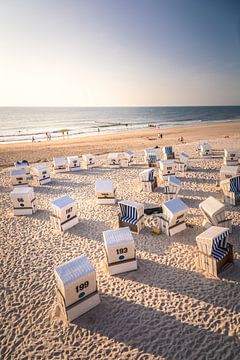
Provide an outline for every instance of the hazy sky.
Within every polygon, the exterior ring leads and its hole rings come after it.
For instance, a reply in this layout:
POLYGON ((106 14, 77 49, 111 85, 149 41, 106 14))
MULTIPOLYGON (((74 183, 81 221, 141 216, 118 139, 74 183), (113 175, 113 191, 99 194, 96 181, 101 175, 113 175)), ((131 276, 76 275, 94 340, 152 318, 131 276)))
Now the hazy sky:
POLYGON ((133 105, 195 105, 240 104, 240 0, 68 0, 0 0, 0 106, 76 106, 133 105))

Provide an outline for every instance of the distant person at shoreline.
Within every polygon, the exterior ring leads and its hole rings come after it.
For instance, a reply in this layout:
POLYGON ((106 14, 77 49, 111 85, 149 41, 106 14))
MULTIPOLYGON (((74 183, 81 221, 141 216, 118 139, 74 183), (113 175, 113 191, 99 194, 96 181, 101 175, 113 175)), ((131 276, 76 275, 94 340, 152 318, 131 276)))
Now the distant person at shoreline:
POLYGON ((35 142, 35 138, 36 137, 32 136, 32 143, 35 142))
POLYGON ((48 132, 46 132, 47 141, 50 141, 51 139, 51 134, 48 132))
POLYGON ((100 128, 98 128, 98 133, 100 133, 100 128))

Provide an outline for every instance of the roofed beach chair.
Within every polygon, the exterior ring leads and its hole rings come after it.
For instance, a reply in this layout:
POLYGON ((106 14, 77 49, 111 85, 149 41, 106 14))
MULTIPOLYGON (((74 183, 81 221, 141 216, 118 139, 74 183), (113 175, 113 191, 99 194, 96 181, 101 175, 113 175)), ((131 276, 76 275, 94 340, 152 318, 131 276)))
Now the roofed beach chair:
POLYGON ((224 196, 224 202, 228 204, 235 205, 239 205, 240 203, 240 175, 236 176, 225 180, 222 180, 220 183, 220 188, 222 189, 224 196))
POLYGON ((128 226, 124 228, 122 228, 111 230, 103 231, 104 245, 106 256, 106 266, 110 275, 112 275, 124 272, 132 271, 137 269, 137 263, 134 239, 128 226))
POLYGON ((49 166, 45 165, 37 165, 39 166, 32 167, 31 171, 33 176, 33 177, 39 185, 43 185, 48 183, 51 182, 50 171, 50 170, 49 166))
POLYGON ((18 170, 20 170, 20 169, 25 171, 26 175, 29 176, 30 174, 30 169, 29 162, 26 160, 21 160, 23 161, 18 161, 14 163, 15 168, 18 170))
POLYGON ((187 171, 188 168, 189 156, 186 152, 181 152, 179 155, 179 159, 175 160, 175 165, 176 171, 183 172, 187 171))
POLYGON ((158 172, 160 180, 163 182, 168 179, 168 176, 173 175, 175 175, 175 161, 173 160, 161 160, 158 162, 159 168, 158 172))
POLYGON ((54 271, 56 282, 57 303, 65 319, 70 322, 76 319, 96 306, 100 303, 100 298, 97 290, 96 275, 95 269, 86 256, 83 255, 55 267, 54 271))
POLYGON ((69 196, 67 195, 66 195, 51 202, 52 208, 52 212, 50 217, 53 228, 60 231, 65 231, 71 228, 76 225, 79 221, 77 215, 77 202, 69 196))
POLYGON ((121 157, 120 153, 109 153, 107 157, 107 164, 112 168, 120 168, 121 162, 121 157))
POLYGON ((25 170, 23 169, 15 170, 15 169, 10 171, 10 175, 11 183, 13 187, 22 187, 27 186, 29 185, 28 181, 29 177, 27 175, 25 170))
POLYGON ((213 197, 211 196, 199 204, 199 207, 204 217, 203 223, 202 225, 207 228, 211 227, 212 226, 219 226, 227 228, 229 228, 230 233, 231 232, 232 224, 232 219, 226 217, 225 210, 225 205, 213 197))
POLYGON ((154 168, 150 168, 150 169, 143 170, 139 175, 140 181, 140 191, 149 192, 150 192, 154 191, 157 186, 157 180, 155 175, 154 174, 154 168))
POLYGON ((161 231, 167 235, 172 236, 186 229, 186 224, 185 220, 187 212, 189 208, 180 198, 177 198, 170 200, 163 203, 162 206, 163 213, 160 217, 160 223, 161 231))
POLYGON ((91 154, 83 154, 82 157, 82 168, 87 169, 88 169, 92 168, 96 166, 95 161, 95 157, 91 154))
POLYGON ((97 198, 97 203, 100 204, 115 204, 116 202, 116 188, 113 184, 112 180, 106 179, 102 179, 104 180, 96 180, 95 187, 95 194, 97 198))
POLYGON ((212 150, 210 144, 206 143, 200 145, 200 150, 199 155, 202 157, 207 157, 211 155, 212 154, 212 150))
POLYGON ((148 164, 149 167, 157 167, 158 155, 158 153, 156 149, 145 149, 144 152, 144 160, 146 164, 148 164))
POLYGON ((225 165, 221 167, 220 172, 220 176, 219 174, 220 181, 236 176, 239 174, 240 174, 240 166, 225 166, 225 165))
POLYGON ((208 141, 206 140, 199 140, 199 141, 196 147, 196 151, 200 151, 200 146, 206 144, 208 144, 208 141))
POLYGON ((228 241, 229 234, 229 230, 230 229, 216 226, 212 226, 196 237, 196 240, 199 252, 198 257, 200 269, 207 272, 209 274, 217 277, 225 265, 233 262, 233 250, 232 246, 228 241))
POLYGON ((162 149, 163 155, 163 159, 165 160, 174 159, 175 157, 175 155, 173 151, 172 146, 164 146, 162 149))
POLYGON ((230 166, 235 166, 239 165, 238 160, 238 150, 236 149, 224 149, 223 165, 230 166))
POLYGON ((66 172, 67 170, 67 162, 65 158, 63 157, 54 157, 53 160, 53 167, 54 173, 59 173, 66 172))
POLYGON ((177 198, 180 190, 181 188, 181 181, 173 175, 169 176, 168 176, 167 180, 164 183, 164 195, 165 201, 171 200, 177 198))
POLYGON ((133 201, 129 201, 125 200, 127 201, 121 201, 118 203, 120 208, 119 221, 119 227, 124 227, 129 226, 130 230, 134 232, 139 233, 144 226, 144 205, 133 201))
POLYGON ((135 163, 136 159, 136 155, 133 153, 135 152, 133 152, 129 150, 129 151, 124 152, 123 157, 125 159, 128 161, 128 166, 133 165, 135 163))
POLYGON ((32 187, 17 187, 10 193, 10 197, 13 205, 14 211, 14 215, 18 216, 25 215, 30 215, 34 214, 37 210, 37 204, 35 194, 34 196, 34 191, 32 187))
POLYGON ((74 172, 75 171, 79 171, 80 169, 80 158, 77 156, 71 156, 67 157, 67 163, 68 171, 74 172))

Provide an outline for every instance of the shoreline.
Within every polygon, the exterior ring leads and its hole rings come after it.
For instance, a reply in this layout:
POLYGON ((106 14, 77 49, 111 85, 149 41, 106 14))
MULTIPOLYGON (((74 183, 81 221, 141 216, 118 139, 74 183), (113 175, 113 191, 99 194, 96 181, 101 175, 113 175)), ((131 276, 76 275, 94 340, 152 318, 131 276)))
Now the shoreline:
POLYGON ((191 124, 177 127, 151 128, 112 133, 108 134, 101 134, 71 138, 37 142, 32 143, 26 142, 16 143, 0 144, 0 167, 4 167, 11 166, 15 161, 23 159, 27 160, 31 162, 47 161, 51 160, 53 156, 60 156, 81 155, 90 152, 97 155, 112 152, 119 152, 129 150, 137 150, 159 146, 180 144, 178 138, 182 135, 184 139, 184 143, 194 142, 205 138, 209 140, 219 137, 235 137, 240 135, 240 121, 228 121, 224 122, 218 122, 203 124, 191 124), (163 133, 163 140, 158 138, 159 133, 163 133))

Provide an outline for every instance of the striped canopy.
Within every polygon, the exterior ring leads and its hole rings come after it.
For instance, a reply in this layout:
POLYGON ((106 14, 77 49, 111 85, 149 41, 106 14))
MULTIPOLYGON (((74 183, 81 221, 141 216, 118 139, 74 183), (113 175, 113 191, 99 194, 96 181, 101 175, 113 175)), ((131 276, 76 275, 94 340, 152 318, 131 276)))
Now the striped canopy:
POLYGON ((127 222, 131 224, 136 224, 138 220, 138 214, 137 209, 133 206, 128 205, 120 203, 119 202, 121 213, 121 219, 122 221, 127 222))
POLYGON ((220 261, 227 253, 227 237, 229 233, 229 230, 226 230, 225 232, 213 239, 212 246, 212 255, 216 260, 220 261))
POLYGON ((150 164, 151 163, 155 163, 157 161, 157 157, 156 153, 148 153, 147 157, 150 164))
POLYGON ((240 175, 232 178, 230 178, 230 191, 236 194, 236 195, 240 195, 240 175))
POLYGON ((173 155, 172 146, 166 146, 164 149, 165 153, 170 156, 171 155, 173 155))

